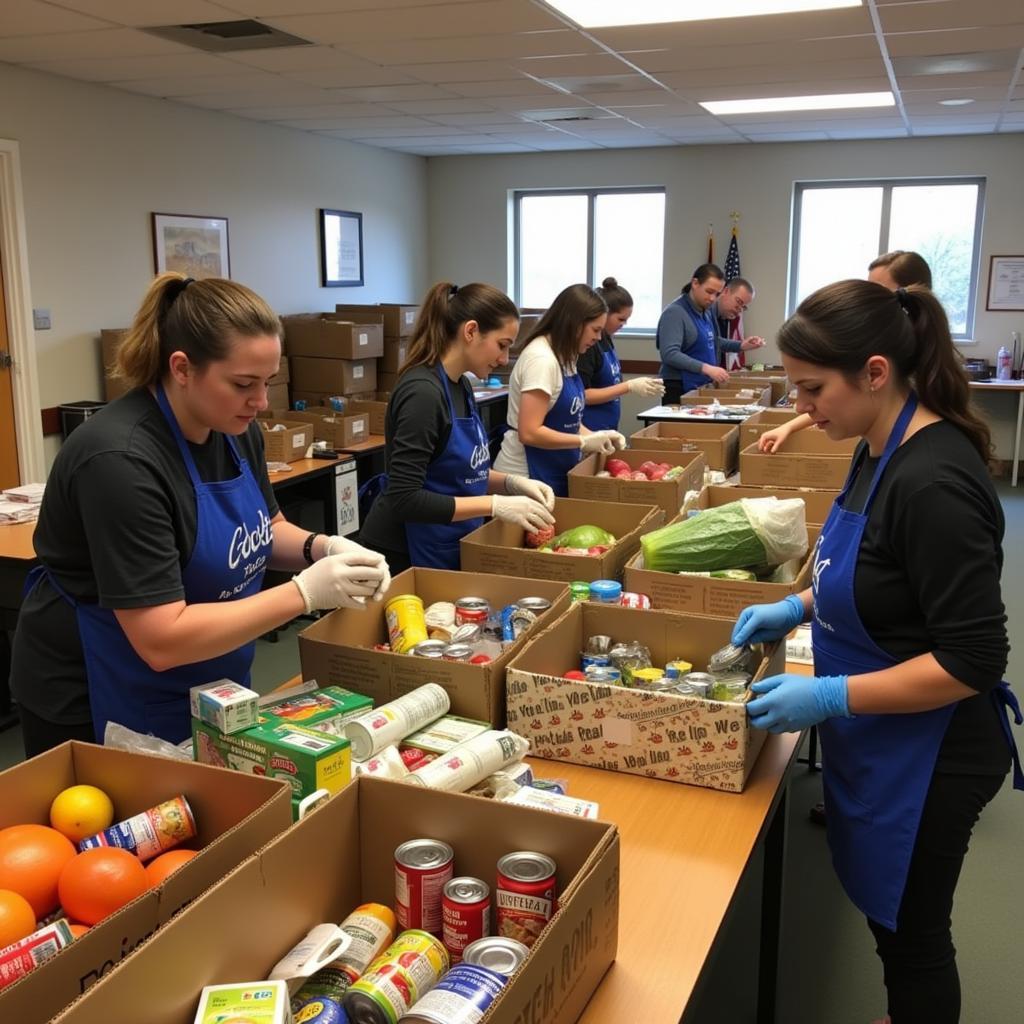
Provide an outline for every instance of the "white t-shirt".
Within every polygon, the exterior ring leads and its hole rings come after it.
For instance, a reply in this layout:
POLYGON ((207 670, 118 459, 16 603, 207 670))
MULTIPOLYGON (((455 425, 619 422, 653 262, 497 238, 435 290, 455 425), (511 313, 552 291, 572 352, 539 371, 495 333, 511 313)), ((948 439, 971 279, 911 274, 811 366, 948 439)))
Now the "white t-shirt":
POLYGON ((522 392, 540 390, 549 396, 548 411, 554 406, 562 389, 563 371, 550 346, 548 338, 541 336, 529 343, 518 358, 510 377, 507 421, 510 427, 504 435, 501 449, 494 463, 494 470, 529 476, 525 449, 518 435, 518 419, 522 392))

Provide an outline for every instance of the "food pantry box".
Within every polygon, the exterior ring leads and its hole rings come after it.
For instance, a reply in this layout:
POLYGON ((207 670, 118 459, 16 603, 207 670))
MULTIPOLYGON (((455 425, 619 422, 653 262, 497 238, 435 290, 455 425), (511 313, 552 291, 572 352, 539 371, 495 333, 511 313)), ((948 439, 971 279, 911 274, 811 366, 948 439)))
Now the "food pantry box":
POLYGON ((761 487, 738 485, 712 485, 701 490, 701 492, 686 502, 682 510, 684 514, 693 509, 706 509, 720 506, 744 498, 760 498, 772 496, 782 499, 799 497, 805 502, 805 520, 809 526, 821 527, 826 520, 839 491, 835 490, 801 489, 790 489, 782 487, 761 487))
MULTIPOLYGON (((722 703, 677 695, 646 693, 620 686, 601 686, 561 678, 566 671, 579 668, 579 653, 591 635, 606 635, 616 642, 636 640, 647 646, 657 667, 679 657, 692 663, 695 670, 705 671, 710 655, 730 641, 732 622, 722 619, 579 602, 528 644, 509 667, 507 682, 507 728, 530 740, 534 756, 740 793, 767 734, 750 727, 744 703, 722 703)), ((774 644, 756 672, 755 679, 784 671, 784 645, 774 644)))
POLYGON ((722 471, 729 475, 738 467, 739 435, 739 426, 726 423, 697 423, 660 421, 653 423, 631 435, 629 439, 630 448, 636 450, 677 452, 689 450, 695 450, 703 453, 709 469, 722 471))
POLYGON ((381 303, 376 305, 368 304, 336 304, 335 311, 348 319, 362 323, 381 323, 385 338, 403 338, 411 336, 419 311, 419 305, 408 305, 381 303))
POLYGON ((288 419, 278 419, 262 417, 258 421, 264 432, 263 437, 266 460, 270 462, 293 462, 304 458, 308 449, 314 440, 314 431, 309 423, 288 419), (280 426, 284 429, 274 429, 280 426))
POLYGON ((192 1024, 202 986, 260 979, 319 922, 343 920, 357 905, 372 901, 394 906, 394 851, 403 841, 428 835, 452 845, 457 873, 495 882, 497 860, 507 852, 526 849, 545 853, 557 863, 558 911, 533 946, 529 958, 488 1010, 487 1024, 570 1024, 577 1020, 617 954, 620 842, 615 825, 558 815, 469 796, 444 793, 372 778, 361 778, 244 863, 55 1020, 67 1024, 192 1024))
POLYGON ((90 930, 51 960, 23 979, 0 991, 0 1020, 16 1024, 48 1020, 100 978, 183 907, 247 857, 291 825, 289 786, 275 780, 258 778, 187 762, 131 753, 84 743, 70 742, 0 773, 0 827, 26 823, 47 824, 50 804, 60 790, 79 783, 100 787, 112 798, 118 821, 142 812, 178 794, 185 794, 193 811, 199 834, 187 845, 202 851, 163 882, 90 930))
POLYGON ((787 423, 798 415, 794 408, 786 408, 784 409, 766 409, 747 418, 740 426, 741 447, 745 448, 759 439, 762 434, 787 423))
POLYGON ((334 449, 343 449, 367 440, 369 433, 369 417, 366 413, 354 414, 336 412, 331 408, 321 408, 291 412, 290 417, 294 420, 308 423, 312 425, 315 440, 325 441, 334 449))
POLYGON ((466 571, 566 581, 618 578, 627 562, 639 548, 640 536, 660 526, 665 520, 665 511, 653 505, 635 505, 568 498, 555 498, 556 534, 583 525, 595 525, 613 534, 617 541, 609 551, 599 556, 579 556, 540 551, 524 547, 525 529, 494 518, 460 541, 461 568, 466 571))
POLYGON ((741 385, 734 385, 731 379, 728 387, 718 387, 711 385, 707 385, 698 389, 700 394, 707 400, 715 398, 723 399, 740 399, 750 404, 762 405, 768 407, 771 403, 771 386, 752 381, 741 385), (750 394, 744 398, 741 392, 750 394))
POLYGON ((552 602, 552 608, 538 617, 534 630, 557 617, 569 603, 568 588, 562 584, 525 578, 509 578, 413 567, 395 577, 383 602, 368 602, 366 609, 339 609, 321 618, 298 635, 299 652, 303 679, 316 679, 322 686, 338 685, 372 698, 377 706, 431 681, 440 685, 449 693, 452 714, 488 722, 499 728, 503 723, 505 667, 522 640, 486 665, 442 661, 372 649, 389 638, 384 610, 389 598, 404 594, 416 594, 427 606, 436 601, 452 602, 463 596, 483 596, 493 607, 500 608, 526 596, 541 596, 552 602))
POLYGON ((282 318, 285 335, 284 341, 289 356, 327 357, 354 360, 376 358, 382 355, 384 347, 382 327, 378 324, 357 324, 337 314, 322 313, 288 316, 282 318))
POLYGON ((781 450, 765 454, 759 451, 757 441, 743 448, 740 453, 740 479, 744 485, 763 485, 789 487, 810 487, 828 489, 841 489, 849 472, 852 454, 859 439, 855 437, 845 441, 833 441, 818 429, 812 428, 788 437, 781 450))
POLYGON ((706 463, 703 453, 675 453, 625 450, 609 456, 599 453, 586 456, 568 473, 569 498, 574 498, 642 505, 654 505, 660 507, 669 519, 677 514, 688 491, 700 489, 703 485, 706 463), (638 472, 642 464, 649 462, 665 462, 674 467, 683 467, 683 474, 672 480, 630 480, 596 476, 598 472, 605 470, 609 459, 618 459, 626 463, 631 469, 638 472))
POLYGON ((292 356, 290 362, 293 390, 318 392, 333 395, 346 395, 376 389, 376 358, 352 360, 335 358, 292 356))
POLYGON ((754 383, 758 387, 770 386, 771 391, 770 402, 773 406, 786 397, 790 390, 790 386, 788 378, 783 370, 776 374, 772 373, 742 370, 730 371, 729 388, 742 388, 754 383))

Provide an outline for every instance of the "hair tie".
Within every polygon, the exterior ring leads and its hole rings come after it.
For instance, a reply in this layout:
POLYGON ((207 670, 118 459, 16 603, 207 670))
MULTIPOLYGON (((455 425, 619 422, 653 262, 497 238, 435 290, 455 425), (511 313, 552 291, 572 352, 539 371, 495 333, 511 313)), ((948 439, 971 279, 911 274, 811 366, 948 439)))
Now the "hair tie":
POLYGON ((459 286, 455 284, 452 284, 449 289, 449 298, 452 298, 456 296, 459 290, 459 286))
POLYGON ((171 283, 166 290, 167 300, 168 307, 172 305, 180 295, 190 284, 195 282, 193 278, 188 277, 181 280, 177 281, 171 283))
POLYGON ((894 294, 900 306, 905 313, 909 313, 908 293, 906 288, 900 287, 895 290, 894 294))

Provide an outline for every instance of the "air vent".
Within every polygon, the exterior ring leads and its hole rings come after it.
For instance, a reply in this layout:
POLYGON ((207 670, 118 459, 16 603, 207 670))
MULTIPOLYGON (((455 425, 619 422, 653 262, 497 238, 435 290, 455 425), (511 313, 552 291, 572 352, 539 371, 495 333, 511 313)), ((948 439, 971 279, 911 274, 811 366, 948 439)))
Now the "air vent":
POLYGON ((208 52, 221 53, 284 47, 312 45, 311 41, 278 30, 253 19, 153 27, 141 29, 150 34, 208 52))
POLYGON ((576 106, 578 107, 546 108, 521 111, 520 116, 529 121, 548 123, 552 122, 583 121, 613 119, 617 119, 618 115, 604 109, 591 106, 576 106))
POLYGON ((545 119, 546 123, 557 123, 578 122, 591 121, 596 119, 591 116, 570 116, 568 117, 557 117, 545 119))

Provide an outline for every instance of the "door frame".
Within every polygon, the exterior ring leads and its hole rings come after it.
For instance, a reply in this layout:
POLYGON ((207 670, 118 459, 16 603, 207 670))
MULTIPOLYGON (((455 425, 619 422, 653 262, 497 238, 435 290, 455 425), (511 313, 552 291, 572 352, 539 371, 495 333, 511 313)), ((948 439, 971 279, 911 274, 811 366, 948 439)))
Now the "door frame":
POLYGON ((21 182, 19 143, 14 140, 0 138, 0 253, 2 257, 10 352, 13 360, 12 383, 20 478, 23 483, 44 482, 46 476, 34 331, 33 327, 27 239, 21 182))

